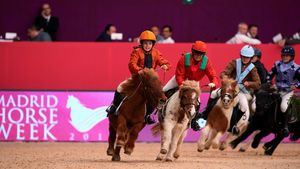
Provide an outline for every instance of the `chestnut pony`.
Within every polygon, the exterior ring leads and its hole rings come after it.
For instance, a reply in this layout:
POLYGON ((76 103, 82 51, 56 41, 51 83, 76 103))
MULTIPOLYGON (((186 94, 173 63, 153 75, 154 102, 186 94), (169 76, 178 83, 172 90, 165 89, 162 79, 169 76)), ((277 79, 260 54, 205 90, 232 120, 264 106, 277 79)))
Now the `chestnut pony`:
POLYGON ((158 77, 158 74, 152 69, 145 68, 137 74, 128 79, 125 84, 123 82, 121 86, 122 90, 122 94, 126 95, 126 97, 123 101, 118 110, 118 116, 114 115, 109 115, 109 146, 107 150, 107 154, 112 156, 112 161, 120 161, 120 151, 123 146, 124 150, 124 153, 130 155, 133 151, 135 144, 137 138, 139 133, 145 126, 144 117, 146 110, 146 104, 155 107, 158 105, 159 100, 165 97, 162 91, 162 85, 158 77))

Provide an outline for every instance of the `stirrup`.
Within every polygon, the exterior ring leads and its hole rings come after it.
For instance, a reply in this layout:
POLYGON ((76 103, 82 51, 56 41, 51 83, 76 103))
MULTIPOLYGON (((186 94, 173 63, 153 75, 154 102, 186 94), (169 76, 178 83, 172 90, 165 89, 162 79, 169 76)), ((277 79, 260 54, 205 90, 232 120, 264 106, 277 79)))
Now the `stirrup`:
POLYGON ((145 123, 150 125, 156 123, 156 121, 150 116, 152 115, 146 115, 145 118, 145 123))
POLYGON ((164 100, 160 100, 157 106, 158 111, 159 110, 162 110, 164 106, 166 103, 166 101, 164 100))
POLYGON ((240 131, 238 127, 235 125, 232 127, 232 131, 233 135, 239 135, 240 131))
POLYGON ((113 114, 111 115, 116 115, 116 112, 115 114, 117 107, 113 104, 110 105, 110 107, 109 105, 105 111, 109 114, 107 115, 113 114))

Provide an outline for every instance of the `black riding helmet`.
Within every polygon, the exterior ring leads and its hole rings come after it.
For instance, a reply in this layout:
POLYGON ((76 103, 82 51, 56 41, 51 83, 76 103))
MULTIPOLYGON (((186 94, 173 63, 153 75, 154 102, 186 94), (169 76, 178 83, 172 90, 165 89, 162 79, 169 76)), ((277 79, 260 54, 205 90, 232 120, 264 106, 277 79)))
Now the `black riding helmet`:
POLYGON ((284 46, 286 47, 283 47, 281 51, 281 55, 289 55, 293 57, 293 59, 295 55, 295 51, 293 47, 289 46, 284 46))
POLYGON ((260 50, 256 48, 254 50, 254 56, 257 56, 260 60, 262 55, 262 54, 260 50))

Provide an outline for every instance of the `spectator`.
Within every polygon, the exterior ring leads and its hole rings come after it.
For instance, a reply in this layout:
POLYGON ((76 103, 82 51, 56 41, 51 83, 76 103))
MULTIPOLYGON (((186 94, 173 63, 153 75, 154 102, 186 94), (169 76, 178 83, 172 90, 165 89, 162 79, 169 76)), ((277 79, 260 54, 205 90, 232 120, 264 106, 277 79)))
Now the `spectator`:
POLYGON ((112 24, 108 24, 107 26, 106 24, 104 31, 100 34, 96 40, 96 41, 103 42, 108 42, 112 41, 111 36, 112 33, 116 33, 117 31, 116 26, 112 24))
POLYGON ((28 32, 27 34, 29 38, 30 41, 51 41, 51 39, 50 35, 46 32, 45 32, 39 27, 35 25, 32 25, 32 26, 28 28, 27 32, 28 32))
POLYGON ((258 25, 252 24, 253 25, 249 25, 248 32, 247 31, 247 36, 254 39, 259 39, 258 34, 258 25))
POLYGON ((246 35, 248 30, 248 26, 247 24, 242 22, 243 23, 239 23, 238 27, 238 31, 236 35, 226 42, 228 44, 244 44, 242 43, 254 45, 261 44, 261 41, 260 40, 251 38, 246 35))
POLYGON ((160 30, 158 26, 152 26, 150 29, 155 35, 157 39, 158 43, 159 42, 163 40, 163 38, 160 34, 160 30))
POLYGON ((172 44, 176 42, 172 39, 171 35, 172 37, 172 27, 168 25, 167 25, 163 27, 162 32, 163 40, 157 43, 170 44, 172 44))
POLYGON ((35 21, 35 25, 43 29, 43 31, 49 33, 50 36, 53 41, 56 41, 56 34, 59 27, 59 19, 56 17, 51 15, 51 8, 49 4, 47 3, 46 3, 42 5, 42 9, 41 14, 40 16, 36 17, 35 21))
POLYGON ((277 42, 278 45, 282 47, 288 45, 300 44, 300 28, 297 33, 296 31, 295 35, 294 33, 292 37, 285 38, 277 42))

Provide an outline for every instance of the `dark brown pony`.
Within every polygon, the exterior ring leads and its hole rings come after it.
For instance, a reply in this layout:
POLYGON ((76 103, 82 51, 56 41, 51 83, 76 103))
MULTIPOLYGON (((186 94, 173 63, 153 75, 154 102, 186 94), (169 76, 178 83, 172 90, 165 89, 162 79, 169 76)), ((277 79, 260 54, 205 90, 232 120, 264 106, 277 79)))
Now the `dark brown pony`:
POLYGON ((145 125, 144 120, 145 111, 146 111, 145 107, 146 103, 154 107, 158 106, 158 102, 161 98, 165 97, 162 91, 162 86, 157 74, 153 69, 144 69, 138 74, 133 76, 121 85, 122 89, 122 93, 126 95, 126 97, 119 109, 118 116, 113 115, 109 115, 109 146, 107 150, 107 154, 113 156, 111 161, 120 161, 120 151, 123 146, 124 148, 124 153, 130 155, 133 151, 135 142, 138 137, 139 132, 143 129, 145 125))

